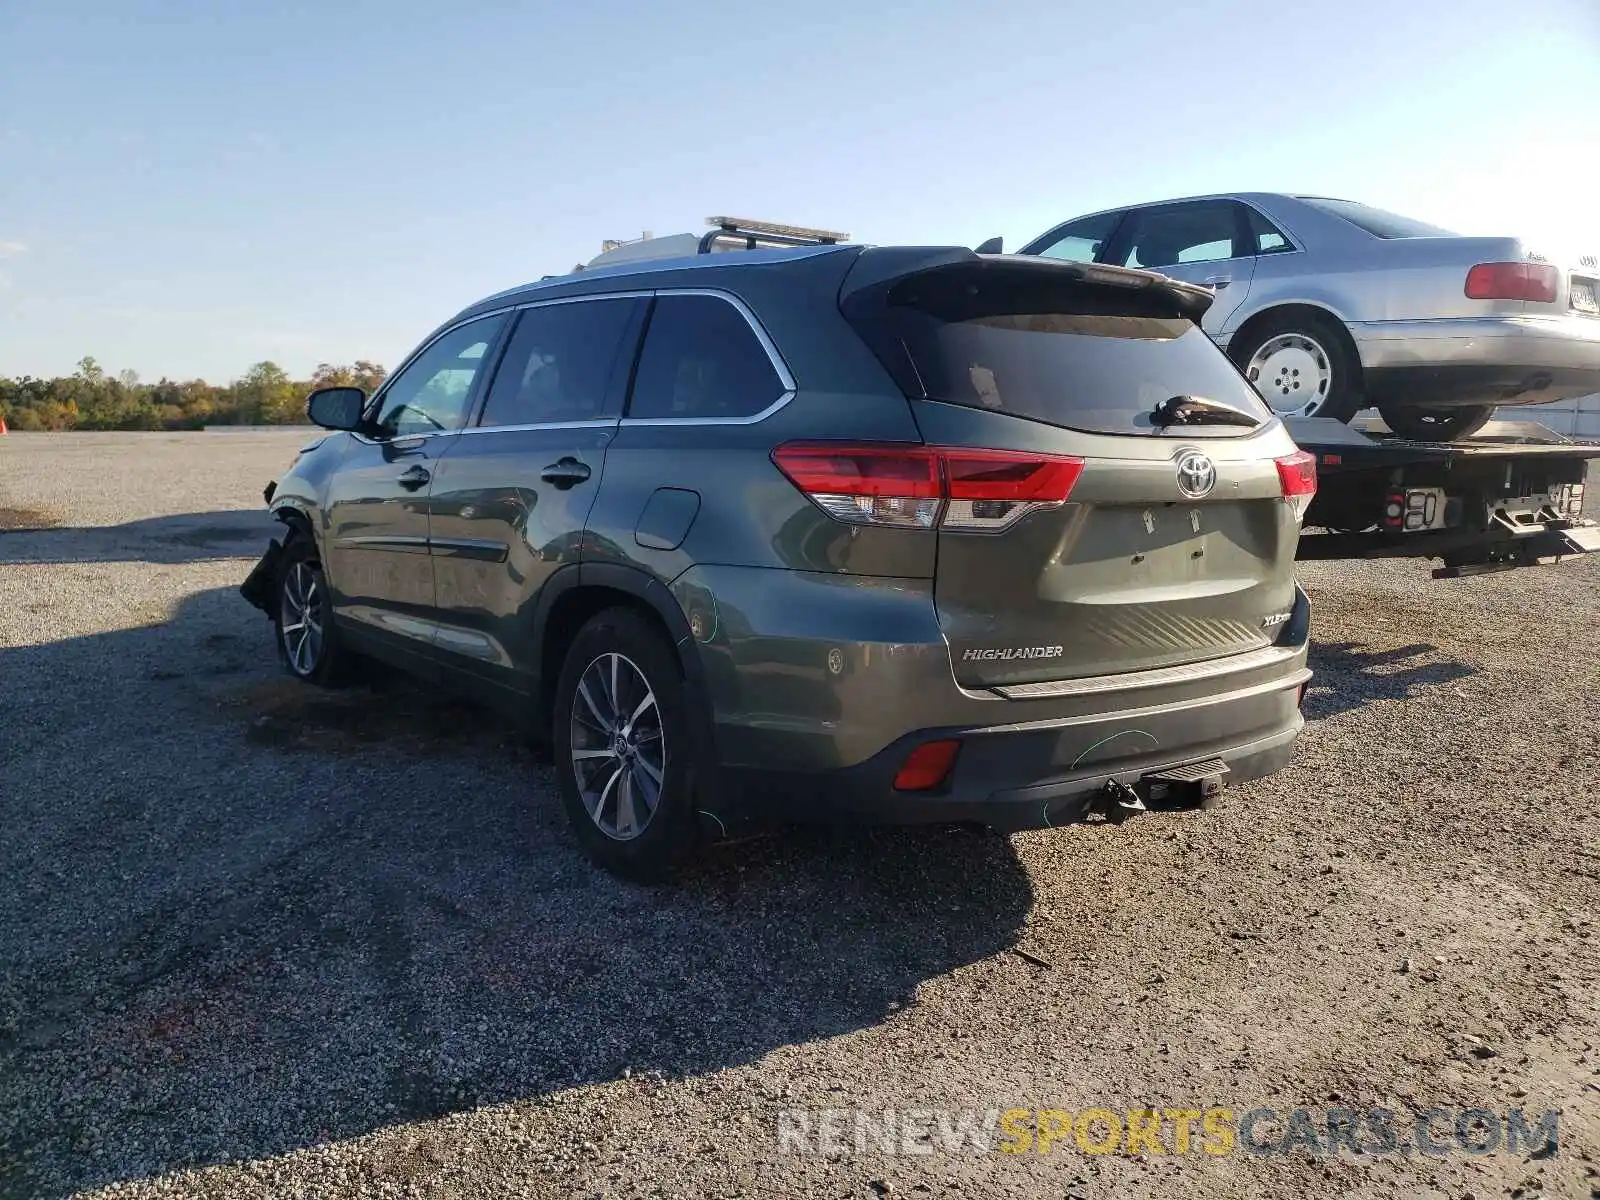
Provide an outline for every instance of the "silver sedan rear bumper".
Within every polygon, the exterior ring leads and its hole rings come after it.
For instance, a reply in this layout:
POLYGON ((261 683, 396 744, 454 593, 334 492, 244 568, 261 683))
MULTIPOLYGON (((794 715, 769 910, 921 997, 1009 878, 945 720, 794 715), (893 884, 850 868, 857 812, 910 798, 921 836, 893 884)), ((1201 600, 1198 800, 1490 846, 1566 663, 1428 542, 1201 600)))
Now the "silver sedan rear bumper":
POLYGON ((1350 326, 1361 359, 1369 398, 1378 402, 1390 398, 1424 405, 1527 404, 1559 400, 1600 391, 1600 319, 1573 315, 1556 316, 1514 316, 1361 323, 1350 326))

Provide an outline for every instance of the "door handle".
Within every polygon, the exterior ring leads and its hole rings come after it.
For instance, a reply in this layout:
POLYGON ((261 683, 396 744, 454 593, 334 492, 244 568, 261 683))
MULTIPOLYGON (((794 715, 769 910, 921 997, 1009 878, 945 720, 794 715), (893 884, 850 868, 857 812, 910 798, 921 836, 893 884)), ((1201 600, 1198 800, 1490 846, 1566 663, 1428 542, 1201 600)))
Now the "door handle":
POLYGON ((431 479, 431 473, 425 468, 419 465, 414 465, 398 477, 398 482, 402 488, 409 490, 416 490, 426 485, 431 479))
POLYGON ((542 471, 541 478, 559 489, 565 490, 589 479, 592 471, 586 464, 568 455, 555 463, 546 466, 542 471))
POLYGON ((1231 277, 1227 276, 1212 276, 1205 280, 1205 284, 1219 290, 1228 286, 1232 281, 1231 277))

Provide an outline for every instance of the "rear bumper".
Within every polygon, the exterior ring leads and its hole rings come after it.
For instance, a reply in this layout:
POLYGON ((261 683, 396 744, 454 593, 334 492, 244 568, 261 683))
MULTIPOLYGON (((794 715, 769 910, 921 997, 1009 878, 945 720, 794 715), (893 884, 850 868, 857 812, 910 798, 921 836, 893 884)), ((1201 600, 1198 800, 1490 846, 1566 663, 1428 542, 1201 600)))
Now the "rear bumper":
POLYGON ((704 688, 707 758, 717 764, 700 781, 710 832, 776 823, 844 821, 897 824, 975 822, 1006 830, 1050 826, 1084 818, 1110 780, 1133 785, 1154 772, 1221 758, 1233 783, 1271 774, 1286 764, 1302 725, 1298 695, 1306 682, 1310 611, 1304 592, 1295 588, 1292 611, 1274 647, 1175 668, 1033 686, 1020 698, 958 688, 927 582, 788 572, 778 587, 770 570, 701 566, 673 585, 696 641, 704 688), (918 792, 896 791, 893 781, 910 753, 925 742, 949 739, 962 743, 953 768, 937 788, 918 792))
POLYGON ((727 830, 746 825, 824 822, 885 824, 978 823, 1006 832, 1058 826, 1084 820, 1100 811, 1107 785, 1113 781, 1140 790, 1153 773, 1216 759, 1227 765, 1226 784, 1271 776, 1288 763, 1303 725, 1298 695, 1312 673, 1302 665, 1291 674, 1267 684, 1198 701, 1062 721, 998 727, 929 729, 906 735, 864 763, 831 771, 804 772, 741 768, 726 771, 718 821, 727 830), (894 777, 910 752, 926 741, 957 738, 962 745, 949 777, 939 788, 921 792, 895 791, 894 777))
POLYGON ((1559 400, 1600 390, 1600 319, 1572 315, 1564 316, 1521 316, 1359 323, 1350 326, 1362 362, 1368 398, 1376 402, 1395 399, 1429 407, 1480 404, 1530 404, 1559 400))
MULTIPOLYGON (((1304 649, 1273 678, 1202 698, 1066 718, 988 726, 938 726, 905 734, 863 762, 824 771, 778 770, 761 766, 724 766, 712 815, 724 832, 785 822, 860 822, 864 824, 937 824, 969 821, 1002 830, 1045 829, 1087 819, 1099 809, 1111 781, 1139 790, 1152 773, 1217 759, 1227 766, 1226 782, 1243 782, 1274 774, 1289 762, 1304 722, 1298 709, 1302 690, 1311 677, 1304 649), (918 745, 946 739, 961 742, 954 767, 940 786, 914 793, 894 789, 894 776, 918 745)), ((1010 715, 1025 716, 1031 706, 1013 703, 1010 715)))

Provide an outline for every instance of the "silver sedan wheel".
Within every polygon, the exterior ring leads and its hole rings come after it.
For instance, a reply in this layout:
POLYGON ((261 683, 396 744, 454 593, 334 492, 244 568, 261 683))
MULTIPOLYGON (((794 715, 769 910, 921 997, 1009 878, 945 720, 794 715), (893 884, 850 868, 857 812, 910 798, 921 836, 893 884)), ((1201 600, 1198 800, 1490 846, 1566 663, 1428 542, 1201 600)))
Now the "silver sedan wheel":
POLYGON ((296 562, 289 568, 282 585, 280 603, 280 635, 288 662, 295 673, 304 676, 312 674, 321 660, 323 644, 323 588, 314 567, 305 562, 296 562))
POLYGON ((1298 332, 1289 332, 1274 336, 1262 345, 1249 360, 1245 374, 1271 408, 1280 416, 1308 417, 1316 414, 1326 403, 1333 384, 1333 372, 1329 357, 1323 346, 1312 337, 1298 332))
POLYGON ((592 821, 606 836, 619 841, 629 841, 643 833, 660 805, 666 761, 666 747, 658 702, 642 671, 629 658, 615 652, 596 656, 581 674, 572 702, 570 722, 572 764, 580 797, 592 821))

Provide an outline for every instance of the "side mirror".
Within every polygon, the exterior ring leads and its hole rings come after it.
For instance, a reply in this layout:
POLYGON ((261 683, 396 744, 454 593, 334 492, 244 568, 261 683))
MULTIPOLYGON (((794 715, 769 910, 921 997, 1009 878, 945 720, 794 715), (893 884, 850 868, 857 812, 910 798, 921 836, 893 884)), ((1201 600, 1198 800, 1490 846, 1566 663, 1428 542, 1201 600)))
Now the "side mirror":
POLYGON ((1001 254, 1003 250, 1003 237, 994 237, 982 243, 976 248, 975 253, 987 255, 992 254, 1001 254))
POLYGON ((319 389, 310 394, 307 400, 306 411, 310 420, 317 425, 331 430, 352 431, 360 428, 367 400, 366 393, 359 387, 337 386, 319 389))

